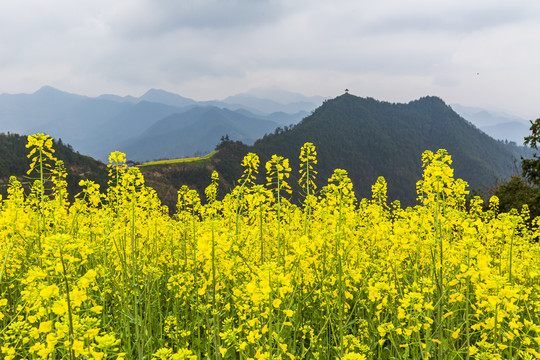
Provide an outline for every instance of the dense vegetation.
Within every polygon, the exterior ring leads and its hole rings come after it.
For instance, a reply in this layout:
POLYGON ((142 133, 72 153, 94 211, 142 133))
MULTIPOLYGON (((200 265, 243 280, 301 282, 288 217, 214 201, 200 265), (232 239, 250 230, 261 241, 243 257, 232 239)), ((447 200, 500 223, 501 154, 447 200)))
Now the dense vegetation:
MULTIPOLYGON (((493 194, 497 196, 501 199, 501 210, 508 211, 513 208, 518 209, 527 204, 531 212, 531 217, 534 218, 540 215, 540 159, 535 151, 532 156, 525 158, 521 156, 521 176, 514 176, 508 181, 498 184, 493 191, 493 194)), ((536 152, 540 143, 540 119, 531 122, 530 132, 532 133, 525 138, 525 144, 530 145, 536 152)))
MULTIPOLYGON (((84 179, 90 179, 104 187, 107 182, 107 170, 104 164, 89 157, 85 156, 73 151, 71 146, 63 143, 61 139, 54 141, 55 155, 63 161, 63 165, 67 170, 67 188, 72 200, 74 195, 78 193, 81 189, 78 183, 84 179)), ((10 134, 0 133, 0 194, 6 195, 10 176, 15 176, 24 184, 28 184, 33 181, 33 177, 26 175, 30 161, 27 156, 29 151, 26 147, 27 141, 27 136, 23 136, 16 134, 10 134)))
POLYGON ((539 236, 537 220, 530 229, 528 208, 507 213, 498 211, 498 198, 492 197, 486 210, 477 196, 466 207, 467 182, 454 178, 450 155, 444 150, 422 153, 422 176, 416 185, 419 205, 409 209, 387 201, 387 183, 381 176, 372 184, 370 198, 358 199, 346 170, 336 169, 316 197, 314 193, 319 165, 316 148, 308 142, 300 149, 300 166, 292 169, 287 158, 273 155, 263 168, 257 155, 249 152, 240 163, 243 171, 234 188, 219 199, 218 173, 211 173, 205 190, 206 204, 202 205, 198 193, 184 186, 178 189, 175 216, 171 218, 137 167, 127 167, 124 154, 117 152, 110 155, 108 186, 102 189, 91 181, 82 181, 83 190, 73 203, 68 200, 64 171, 58 171, 50 137, 39 135, 29 137, 30 173, 36 180, 26 195, 19 181, 11 178, 7 197, 0 200, 0 357, 4 359, 150 359, 154 360, 237 359, 466 359, 540 359, 540 246, 534 242, 539 236), (293 174, 299 174, 303 205, 294 206, 286 199, 293 174), (45 177, 55 185, 48 194, 43 186, 45 177), (256 172, 266 175, 264 184, 256 183, 256 172))
POLYGON ((500 210, 506 212, 510 211, 513 209, 521 209, 523 205, 527 205, 531 214, 531 219, 540 216, 540 192, 538 187, 528 182, 522 177, 515 175, 510 178, 510 180, 500 183, 492 190, 493 194, 499 198, 500 202, 500 210))
POLYGON ((146 183, 156 191, 164 205, 168 206, 171 216, 174 212, 176 207, 177 197, 177 190, 185 185, 203 195, 207 182, 213 171, 217 171, 220 175, 219 183, 221 188, 227 191, 232 190, 236 185, 236 181, 242 172, 241 162, 243 158, 248 151, 249 147, 239 141, 232 141, 227 137, 223 137, 221 142, 216 148, 217 152, 210 158, 203 161, 146 166, 141 166, 140 169, 146 180, 146 183))
POLYGON ((428 97, 405 104, 393 104, 346 94, 325 103, 310 116, 291 129, 266 136, 257 142, 251 150, 259 155, 264 162, 274 153, 291 159, 291 165, 298 165, 296 150, 309 140, 317 146, 320 162, 320 182, 330 177, 334 167, 346 168, 360 196, 369 196, 371 186, 379 176, 384 176, 389 185, 389 197, 410 205, 415 203, 416 191, 415 184, 421 173, 421 164, 419 160, 423 151, 444 148, 451 153, 455 162, 456 176, 467 180, 472 189, 484 191, 495 183, 496 179, 505 179, 515 173, 515 163, 521 154, 510 151, 510 147, 491 138, 460 117, 439 98, 428 97))

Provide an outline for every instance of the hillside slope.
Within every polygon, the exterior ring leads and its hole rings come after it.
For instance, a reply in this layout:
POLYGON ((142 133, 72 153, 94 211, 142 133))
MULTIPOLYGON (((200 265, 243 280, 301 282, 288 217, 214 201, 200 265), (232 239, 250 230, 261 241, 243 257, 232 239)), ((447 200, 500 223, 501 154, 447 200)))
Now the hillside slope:
MULTIPOLYGON (((100 184, 102 191, 106 188, 108 172, 106 165, 88 156, 82 155, 74 151, 70 145, 66 145, 61 140, 55 141, 53 147, 55 151, 54 156, 59 160, 63 161, 68 174, 67 178, 68 186, 68 191, 72 200, 74 195, 82 191, 78 181, 88 179, 100 184)), ((9 176, 16 176, 21 182, 26 183, 32 182, 34 179, 27 177, 26 172, 29 168, 30 160, 26 157, 30 150, 26 148, 27 140, 27 136, 0 133, 0 194, 5 195, 9 181, 9 176)))
POLYGON ((177 158, 191 156, 198 153, 205 154, 213 151, 222 136, 229 135, 230 138, 250 144, 265 134, 274 130, 279 125, 272 121, 248 116, 243 112, 238 112, 210 106, 211 107, 195 107, 181 113, 173 114, 156 122, 139 136, 119 146, 119 150, 126 153, 128 158, 137 161, 145 161, 163 158, 177 158))
POLYGON ((251 150, 259 155, 263 164, 274 153, 290 159, 292 167, 297 171, 299 149, 306 142, 313 142, 318 149, 318 183, 324 186, 335 168, 347 169, 359 197, 371 197, 371 186, 379 176, 384 176, 388 183, 389 200, 398 199, 409 205, 415 202, 416 195, 415 184, 421 177, 421 155, 426 150, 446 149, 452 157, 455 176, 465 179, 473 189, 490 186, 498 179, 506 178, 515 171, 515 160, 519 158, 502 143, 496 141, 463 119, 441 100, 435 97, 427 97, 405 104, 394 104, 346 94, 327 101, 312 114, 290 130, 270 135, 256 142, 251 150))

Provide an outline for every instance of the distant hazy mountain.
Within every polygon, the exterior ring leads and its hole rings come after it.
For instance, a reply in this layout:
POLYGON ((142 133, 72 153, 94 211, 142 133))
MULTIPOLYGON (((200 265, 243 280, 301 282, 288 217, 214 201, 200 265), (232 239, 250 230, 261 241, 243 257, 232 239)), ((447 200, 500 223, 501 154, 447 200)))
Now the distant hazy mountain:
POLYGON ((307 97, 300 94, 286 91, 276 88, 268 88, 266 89, 252 89, 247 92, 228 97, 222 101, 225 103, 232 104, 241 105, 247 108, 255 109, 263 113, 281 112, 290 113, 305 112, 310 111, 321 105, 325 98, 319 96, 307 97))
MULTIPOLYGON (((114 101, 105 99, 93 98, 68 93, 46 86, 31 94, 19 94, 15 95, 5 94, 0 95, 0 131, 24 134, 44 132, 57 139, 61 138, 66 142, 73 145, 77 150, 81 150, 80 145, 86 139, 102 133, 106 130, 104 126, 107 120, 134 105, 130 103, 114 101)), ((94 157, 96 154, 89 153, 94 157)))
POLYGON ((247 110, 241 108, 235 111, 238 113, 244 114, 248 117, 253 117, 274 122, 282 126, 287 126, 296 124, 304 118, 310 114, 306 111, 302 111, 295 113, 276 112, 266 115, 261 115, 255 114, 247 110))
POLYGON ((21 133, 27 133, 29 128, 31 131, 42 127, 49 122, 56 118, 64 116, 73 105, 82 101, 84 97, 63 92, 50 87, 46 86, 31 94, 0 94, 0 122, 2 130, 21 133))
POLYGON ((489 126, 483 126, 481 129, 489 135, 496 139, 512 141, 519 145, 524 145, 524 138, 530 134, 530 126, 524 125, 522 122, 512 121, 510 122, 501 123, 489 126))
POLYGON ((86 137, 85 140, 80 142, 79 146, 82 152, 90 154, 105 161, 112 151, 119 150, 119 146, 123 143, 138 136, 158 121, 172 114, 179 113, 184 111, 188 108, 183 108, 145 101, 141 101, 128 107, 121 112, 108 119, 103 125, 100 132, 86 137))
POLYGON ((242 94, 262 99, 268 99, 282 104, 295 103, 309 102, 320 106, 325 99, 324 97, 318 96, 306 96, 298 93, 287 91, 277 87, 268 87, 266 88, 254 88, 247 91, 242 94))
POLYGON ((134 103, 138 101, 138 98, 131 96, 124 96, 124 97, 112 94, 104 94, 99 96, 98 95, 97 99, 109 100, 119 102, 129 102, 134 103))
POLYGON ((151 89, 139 98, 138 101, 145 101, 164 104, 167 105, 179 107, 183 107, 191 105, 196 105, 197 101, 175 94, 162 90, 155 89, 151 89))
POLYGON ((214 150, 215 146, 219 143, 222 136, 227 135, 233 140, 239 140, 247 144, 251 144, 266 133, 272 132, 277 126, 275 122, 254 117, 249 117, 241 113, 215 107, 194 107, 184 112, 173 114, 158 121, 140 135, 121 145, 118 150, 126 153, 128 158, 137 161, 145 161, 166 158, 178 158, 191 156, 195 154, 206 154, 214 150))
MULTIPOLYGON (((212 122, 207 123, 203 126, 216 126, 216 129, 204 129, 210 134, 221 132, 217 138, 213 135, 209 138, 218 141, 209 147, 203 142, 197 145, 205 144, 204 149, 212 149, 223 135, 229 134, 232 138, 252 142, 259 136, 274 131, 275 127, 295 124, 317 107, 316 102, 318 98, 310 98, 297 94, 272 89, 272 93, 279 98, 282 102, 248 96, 236 103, 225 102, 216 100, 200 102, 159 89, 151 89, 139 98, 106 94, 96 97, 89 97, 68 93, 46 86, 31 94, 0 94, 0 132, 26 134, 43 132, 72 145, 75 150, 106 161, 109 153, 137 138, 157 122, 173 114, 180 114, 191 108, 213 106, 240 114, 260 128, 255 131, 239 131, 236 127, 226 128, 233 124, 212 122), (287 101, 286 96, 290 96, 291 100, 287 101)), ((191 156, 198 151, 203 151, 201 146, 190 152, 191 137, 187 136, 186 145, 181 152, 185 156, 191 156)), ((141 158, 169 157, 168 152, 161 154, 154 152, 146 156, 139 152, 141 158)))
POLYGON ((524 138, 530 134, 530 124, 528 120, 502 112, 473 107, 468 107, 457 104, 450 105, 458 114, 495 139, 512 141, 522 146, 524 138))

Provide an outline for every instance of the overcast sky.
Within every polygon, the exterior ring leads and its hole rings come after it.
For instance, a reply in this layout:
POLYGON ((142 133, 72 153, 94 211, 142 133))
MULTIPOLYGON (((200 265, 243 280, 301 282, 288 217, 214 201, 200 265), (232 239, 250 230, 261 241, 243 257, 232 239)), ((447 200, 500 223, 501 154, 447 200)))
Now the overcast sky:
POLYGON ((319 95, 331 98, 342 94, 347 87, 352 94, 394 102, 406 102, 428 95, 440 96, 447 104, 501 108, 530 119, 540 118, 540 0, 534 0, 334 0, 16 0, 0 0, 0 93, 31 93, 47 84, 62 90, 92 96, 106 93, 139 96, 151 88, 159 88, 199 100, 219 99, 254 88, 277 87, 307 95, 319 95))

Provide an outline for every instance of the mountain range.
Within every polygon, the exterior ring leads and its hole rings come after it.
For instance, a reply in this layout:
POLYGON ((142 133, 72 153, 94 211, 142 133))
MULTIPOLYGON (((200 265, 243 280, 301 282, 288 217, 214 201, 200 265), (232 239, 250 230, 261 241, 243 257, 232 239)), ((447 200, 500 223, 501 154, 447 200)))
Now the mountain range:
MULTIPOLYGON (((493 139, 437 97, 426 97, 403 104, 390 103, 369 98, 362 98, 346 93, 333 99, 324 100, 320 106, 294 124, 294 114, 283 112, 266 113, 260 108, 253 111, 260 98, 248 103, 248 95, 225 100, 235 103, 244 98, 244 104, 225 107, 226 102, 198 102, 159 90, 151 90, 138 99, 108 95, 92 98, 61 92, 52 88, 44 88, 31 95, 0 95, 0 117, 3 129, 24 126, 56 135, 39 126, 73 137, 61 136, 65 144, 77 139, 80 147, 91 146, 104 153, 110 145, 124 150, 130 159, 163 158, 212 151, 221 140, 218 153, 207 162, 193 166, 188 163, 155 167, 145 173, 148 183, 155 187, 162 199, 170 206, 174 206, 176 189, 185 184, 202 191, 207 184, 212 170, 219 170, 224 193, 232 188, 243 171, 240 165, 243 156, 250 151, 259 154, 263 165, 274 153, 290 159, 293 172, 289 183, 296 187, 299 149, 306 142, 314 142, 318 153, 318 187, 324 186, 335 168, 341 168, 348 171, 359 197, 369 197, 372 185, 380 175, 387 179, 389 198, 401 200, 406 206, 414 204, 416 195, 415 184, 421 177, 421 153, 426 150, 446 149, 454 159, 455 176, 465 179, 473 189, 484 190, 518 172, 520 156, 529 157, 531 149, 493 139), (24 123, 15 119, 29 120, 24 123)), ((300 100, 288 104, 302 104, 300 100)), ((32 131, 18 130, 24 134, 32 131)), ((260 182, 265 181, 262 172, 260 182)))
MULTIPOLYGON (((75 150, 106 162, 108 154, 116 149, 125 152, 130 160, 141 162, 157 159, 187 157, 211 152, 221 137, 227 135, 233 140, 239 140, 250 145, 257 139, 282 127, 296 124, 322 104, 325 98, 316 96, 310 97, 276 88, 254 89, 217 101, 198 101, 159 89, 151 89, 139 97, 106 94, 95 97, 91 97, 64 92, 46 85, 32 94, 0 94, 0 132, 23 134, 44 132, 71 145, 75 150), (168 126, 173 126, 170 131, 162 131, 168 126)), ((454 103, 452 109, 475 126, 495 139, 507 140, 522 144, 529 131, 529 123, 521 118, 496 111, 462 106, 454 103)))
POLYGON ((311 115, 289 130, 279 134, 267 135, 255 143, 251 151, 260 155, 262 164, 274 154, 290 158, 292 167, 297 166, 299 149, 306 142, 313 142, 317 148, 320 185, 324 184, 336 168, 347 169, 354 184, 359 184, 357 191, 361 197, 370 197, 372 186, 380 175, 387 179, 389 199, 398 199, 407 204, 413 204, 416 197, 415 184, 421 177, 421 155, 426 150, 446 149, 452 157, 455 176, 466 180, 472 189, 485 190, 496 182, 517 173, 520 156, 529 154, 527 149, 495 140, 461 117, 438 97, 426 97, 404 104, 396 104, 344 94, 326 102, 311 115))
POLYGON ((224 134, 233 139, 241 141, 247 144, 251 144, 265 133, 273 132, 278 125, 275 121, 247 115, 240 112, 226 109, 221 109, 214 106, 201 106, 192 108, 181 113, 174 113, 156 122, 142 133, 129 141, 120 145, 119 149, 128 154, 131 159, 144 159, 171 158, 178 157, 178 154, 193 155, 193 149, 197 149, 196 155, 203 155, 212 152, 224 134))
POLYGON ((31 94, 0 94, 0 131, 21 134, 44 132, 57 139, 62 139, 76 150, 106 162, 109 153, 115 150, 124 151, 131 160, 144 161, 167 157, 179 158, 212 151, 221 136, 228 135, 231 139, 238 140, 251 144, 258 138, 280 126, 296 123, 306 116, 324 100, 318 97, 304 97, 299 94, 294 94, 295 100, 283 103, 269 99, 262 99, 246 93, 227 98, 221 101, 210 101, 200 102, 158 89, 152 89, 137 98, 129 96, 105 95, 90 97, 65 92, 46 86, 31 94), (179 132, 190 140, 188 145, 178 146, 177 142, 169 136, 167 140, 156 134, 156 130, 171 122, 178 121, 176 128, 193 121, 194 111, 198 114, 197 120, 206 128, 200 134, 179 132), (166 151, 158 153, 154 150, 158 144, 166 151), (136 152, 130 153, 130 149, 138 148, 136 152), (141 144, 148 144, 144 149, 141 144), (220 118, 223 122, 215 121, 220 118))
POLYGON ((446 149, 452 157, 455 177, 464 179, 477 194, 489 194, 494 185, 518 173, 520 157, 531 157, 531 149, 511 142, 497 141, 463 118, 437 97, 425 97, 402 105, 355 96, 347 93, 327 101, 296 125, 267 134, 250 146, 233 141, 225 141, 218 145, 219 152, 205 164, 171 164, 144 169, 146 182, 153 186, 167 205, 174 206, 174 189, 187 185, 202 194, 209 182, 211 171, 218 170, 222 184, 219 191, 226 194, 234 187, 243 170, 240 164, 244 156, 250 151, 259 155, 261 165, 258 182, 265 183, 264 163, 274 154, 289 159, 292 170, 288 183, 293 187, 293 202, 301 201, 298 185, 299 153, 301 146, 306 142, 313 142, 317 149, 316 182, 319 190, 326 185, 333 171, 338 168, 346 170, 351 178, 358 198, 371 198, 371 186, 383 175, 387 181, 389 201, 400 200, 404 207, 416 204, 416 182, 422 178, 422 153, 426 150, 446 149))
POLYGON ((457 104, 450 105, 454 111, 469 121, 484 132, 495 139, 512 141, 519 145, 523 144, 524 137, 529 135, 530 131, 530 122, 523 118, 500 111, 494 110, 490 110, 474 107, 468 107, 457 104))

